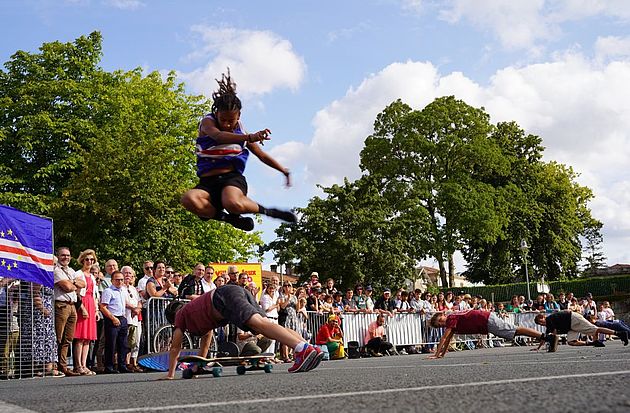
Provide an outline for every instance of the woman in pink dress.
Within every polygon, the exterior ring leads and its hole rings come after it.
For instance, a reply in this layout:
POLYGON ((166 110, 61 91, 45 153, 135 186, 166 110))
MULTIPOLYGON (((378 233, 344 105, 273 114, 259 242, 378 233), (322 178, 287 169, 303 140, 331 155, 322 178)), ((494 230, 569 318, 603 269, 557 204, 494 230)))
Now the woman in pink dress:
POLYGON ((95 375, 95 373, 86 367, 88 353, 89 353, 90 342, 97 339, 97 328, 96 311, 97 293, 95 277, 98 275, 99 268, 94 250, 88 249, 80 253, 78 260, 82 267, 80 270, 76 271, 77 278, 83 278, 86 283, 86 287, 78 292, 82 300, 81 308, 77 312, 77 320, 75 329, 73 353, 74 355, 74 371, 83 375, 95 375))

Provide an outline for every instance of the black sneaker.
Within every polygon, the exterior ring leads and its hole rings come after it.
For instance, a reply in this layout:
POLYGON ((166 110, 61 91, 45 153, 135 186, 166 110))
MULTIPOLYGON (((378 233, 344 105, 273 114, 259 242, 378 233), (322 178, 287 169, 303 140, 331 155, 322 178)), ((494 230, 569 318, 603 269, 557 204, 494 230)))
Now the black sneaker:
POLYGON ((598 340, 594 340, 596 341, 593 341, 592 345, 595 347, 605 347, 605 345, 602 341, 598 340))
POLYGON ((280 210, 273 208, 266 208, 265 216, 266 215, 270 217, 280 219, 287 222, 292 223, 296 223, 297 221, 297 216, 291 211, 286 211, 280 210))
POLYGON ((627 346, 629 341, 629 335, 627 331, 620 330, 615 332, 615 335, 620 338, 621 341, 623 342, 624 346, 627 346))
POLYGON ((254 229, 254 222, 252 218, 248 217, 243 217, 238 214, 228 214, 222 213, 216 215, 215 219, 228 223, 236 228, 240 229, 244 231, 250 231, 254 229))

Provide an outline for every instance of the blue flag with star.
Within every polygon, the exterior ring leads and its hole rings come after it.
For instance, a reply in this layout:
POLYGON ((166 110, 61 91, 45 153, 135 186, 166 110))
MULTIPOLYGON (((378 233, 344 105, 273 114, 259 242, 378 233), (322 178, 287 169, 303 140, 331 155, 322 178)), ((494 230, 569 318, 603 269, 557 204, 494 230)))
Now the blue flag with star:
POLYGON ((44 285, 52 288, 54 284, 53 266, 53 223, 51 219, 27 213, 5 205, 0 205, 0 278, 12 278, 44 285))

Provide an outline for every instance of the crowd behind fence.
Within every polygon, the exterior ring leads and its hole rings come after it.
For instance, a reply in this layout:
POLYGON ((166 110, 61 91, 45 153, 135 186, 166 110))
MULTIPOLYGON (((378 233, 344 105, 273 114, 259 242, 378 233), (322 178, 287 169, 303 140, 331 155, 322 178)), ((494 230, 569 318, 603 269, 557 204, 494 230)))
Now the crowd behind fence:
MULTIPOLYGON (((397 313, 386 318, 385 331, 387 340, 397 347, 436 345, 444 333, 444 328, 438 329, 428 326, 432 313, 397 313)), ((160 298, 150 298, 147 303, 147 326, 144 330, 146 335, 146 352, 150 353, 162 350, 154 347, 156 332, 170 325, 164 316, 164 309, 173 300, 160 298)), ((377 319, 377 313, 344 313, 340 315, 341 321, 340 326, 343 332, 345 347, 351 341, 357 342, 360 347, 365 346, 364 337, 369 325, 377 319)), ((502 315, 511 324, 535 329, 544 333, 544 327, 534 323, 534 317, 539 312, 522 312, 518 313, 506 313, 502 315)), ((311 337, 310 341, 314 344, 317 331, 326 323, 330 313, 307 311, 306 329, 311 337)), ((454 343, 462 343, 481 340, 504 341, 491 336, 467 335, 455 335, 454 343)), ((191 337, 194 347, 195 338, 191 337)))
MULTIPOLYGON (((54 364, 58 361, 57 346, 54 327, 55 311, 52 289, 30 282, 0 278, 0 343, 1 357, 0 364, 1 378, 18 378, 33 377, 54 370, 54 364)), ((428 324, 432 311, 404 312, 388 312, 384 327, 387 341, 398 347, 433 347, 443 335, 443 329, 432 328, 428 324)), ((141 353, 151 353, 168 350, 172 329, 165 317, 164 310, 173 299, 152 297, 146 300, 143 322, 141 345, 141 353)), ((376 320, 377 311, 358 311, 354 312, 336 311, 339 316, 346 346, 351 342, 355 342, 360 346, 365 346, 364 337, 369 325, 376 320)), ((327 321, 329 311, 306 311, 303 335, 313 344, 318 331, 327 321)), ((534 323, 534 316, 544 309, 538 311, 500 312, 499 314, 512 324, 535 329, 542 332, 544 328, 534 323)), ((455 336, 455 343, 465 343, 467 348, 475 348, 469 344, 486 342, 489 346, 502 343, 502 339, 488 336, 455 336)), ((197 347, 199 338, 187 334, 184 346, 193 348, 197 347)), ((228 340, 234 338, 235 330, 228 327, 218 336, 228 340)), ((93 344, 93 349, 88 360, 92 359, 97 347, 93 344)), ((218 347, 215 339, 211 351, 217 351, 218 347)))

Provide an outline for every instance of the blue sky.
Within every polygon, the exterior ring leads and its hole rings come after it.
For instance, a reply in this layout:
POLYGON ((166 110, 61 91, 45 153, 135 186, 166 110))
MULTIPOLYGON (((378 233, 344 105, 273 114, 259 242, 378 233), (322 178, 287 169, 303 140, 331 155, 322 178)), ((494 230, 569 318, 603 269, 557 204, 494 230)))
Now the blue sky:
MULTIPOLYGON (((57 41, 70 42, 97 29, 104 35, 102 67, 107 70, 143 68, 147 71, 176 71, 189 92, 210 95, 224 67, 231 67, 244 107, 242 119, 246 128, 253 131, 267 127, 272 130, 272 139, 264 148, 294 172, 294 187, 284 190, 282 176, 252 158, 246 171, 251 197, 266 206, 304 206, 317 193, 316 184, 328 185, 359 176, 358 157, 364 138, 370 134, 376 114, 398 97, 418 110, 437 97, 452 94, 474 106, 484 106, 494 121, 514 120, 528 132, 542 136, 546 159, 570 165, 580 174, 579 182, 593 189, 596 197, 590 204, 594 215, 604 222, 604 245, 609 264, 630 263, 630 100, 630 2, 623 0, 430 0, 269 1, 81 0, 6 0, 1 3, 0 58, 5 63, 16 50, 36 51, 43 42, 57 41)), ((272 241, 278 222, 266 218, 260 228, 266 241, 272 241)), ((466 269, 459 259, 457 271, 466 269)), ((273 261, 267 256, 266 267, 273 261)))

